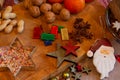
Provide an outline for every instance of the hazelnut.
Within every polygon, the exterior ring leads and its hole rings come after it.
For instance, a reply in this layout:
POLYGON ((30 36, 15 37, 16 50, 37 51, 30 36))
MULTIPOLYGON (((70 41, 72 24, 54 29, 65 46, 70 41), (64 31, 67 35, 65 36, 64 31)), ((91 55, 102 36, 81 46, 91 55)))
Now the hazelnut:
POLYGON ((50 11, 49 11, 45 13, 45 19, 46 19, 48 23, 50 23, 54 22, 55 18, 56 18, 54 13, 50 11))
POLYGON ((36 17, 40 16, 40 11, 38 6, 31 6, 30 8, 29 6, 29 10, 30 14, 34 17, 36 17))
POLYGON ((40 6, 43 2, 45 0, 32 0, 33 4, 37 6, 40 6))
POLYGON ((59 3, 54 3, 52 6, 52 11, 57 14, 59 14, 62 8, 62 5, 59 3))
POLYGON ((44 13, 51 10, 51 8, 52 8, 50 4, 46 3, 43 3, 40 7, 41 12, 44 13))
POLYGON ((64 10, 63 8, 60 12, 60 16, 62 20, 68 20, 70 18, 70 14, 69 10, 68 10, 64 8, 64 10))

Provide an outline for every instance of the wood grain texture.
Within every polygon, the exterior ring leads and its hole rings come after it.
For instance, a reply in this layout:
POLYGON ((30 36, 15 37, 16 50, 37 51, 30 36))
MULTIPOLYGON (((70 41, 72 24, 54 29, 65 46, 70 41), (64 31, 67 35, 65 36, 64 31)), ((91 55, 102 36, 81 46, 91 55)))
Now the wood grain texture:
POLYGON ((120 0, 114 0, 110 2, 109 7, 111 10, 115 18, 119 21, 120 21, 120 0))
MULTIPOLYGON (((55 51, 56 49, 56 43, 61 43, 62 45, 66 45, 64 44, 68 42, 67 41, 63 41, 62 42, 61 37, 59 34, 59 39, 57 39, 53 42, 52 46, 44 46, 44 44, 42 40, 36 39, 32 39, 33 31, 34 27, 37 26, 42 25, 42 26, 46 32, 48 32, 51 24, 46 24, 44 16, 41 16, 37 18, 32 18, 27 10, 26 11, 22 4, 21 4, 14 6, 13 10, 17 15, 17 20, 23 19, 25 22, 25 29, 23 33, 22 34, 18 34, 16 28, 9 34, 5 34, 3 30, 3 32, 0 32, 0 46, 8 46, 12 40, 13 40, 15 36, 19 37, 19 38, 22 42, 25 45, 29 45, 36 46, 37 48, 36 52, 33 54, 32 58, 36 66, 35 70, 31 71, 29 71, 21 70, 19 74, 14 78, 9 70, 2 72, 0 72, 0 80, 41 80, 47 76, 49 76, 49 75, 57 70, 56 61, 56 60, 57 59, 46 56, 47 53, 50 52, 55 51)), ((81 17, 82 19, 83 17, 85 21, 87 21, 91 24, 91 28, 90 31, 92 31, 94 36, 92 40, 90 40, 84 39, 84 42, 81 44, 77 44, 80 45, 80 49, 81 49, 86 52, 94 41, 99 38, 103 37, 102 29, 103 30, 102 26, 100 26, 99 20, 99 16, 104 15, 105 9, 95 0, 95 1, 89 4, 86 4, 86 6, 83 11, 82 10, 79 14, 73 15, 71 15, 71 18, 67 21, 61 21, 61 20, 57 15, 57 19, 53 24, 60 25, 64 26, 64 27, 68 28, 68 32, 71 32, 73 29, 73 24, 75 19, 81 17)), ((90 78, 88 79, 86 78, 88 77, 83 78, 82 80, 99 80, 99 74, 95 71, 93 71, 90 78)), ((64 67, 62 66, 70 65, 69 63, 65 62, 64 63, 60 68, 64 67)), ((108 31, 107 36, 109 37, 107 38, 112 38, 108 31)), ((89 64, 94 67, 91 61, 89 64)), ((86 64, 90 61, 89 59, 86 64)), ((85 61, 84 59, 83 61, 85 61)), ((94 69, 96 68, 92 68, 94 69)))

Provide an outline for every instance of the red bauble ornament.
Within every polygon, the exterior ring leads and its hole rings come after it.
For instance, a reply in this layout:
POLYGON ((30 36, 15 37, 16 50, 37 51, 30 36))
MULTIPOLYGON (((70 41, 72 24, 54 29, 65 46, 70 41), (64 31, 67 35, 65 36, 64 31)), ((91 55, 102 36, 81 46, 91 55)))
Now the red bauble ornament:
POLYGON ((94 0, 85 0, 86 3, 92 2, 94 0))
POLYGON ((77 72, 81 72, 82 70, 82 69, 81 65, 77 64, 76 67, 77 72))
POLYGON ((70 13, 76 14, 77 13, 81 11, 81 9, 82 11, 85 6, 85 0, 64 0, 64 7, 70 11, 70 13))
POLYGON ((60 3, 64 1, 62 0, 48 0, 48 2, 53 3, 60 3))

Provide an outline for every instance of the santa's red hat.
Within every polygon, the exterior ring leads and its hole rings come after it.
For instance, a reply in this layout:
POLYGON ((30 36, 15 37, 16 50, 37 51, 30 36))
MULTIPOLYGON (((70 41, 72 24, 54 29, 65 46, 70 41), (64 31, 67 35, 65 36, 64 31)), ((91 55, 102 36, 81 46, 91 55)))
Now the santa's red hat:
POLYGON ((90 48, 87 53, 88 58, 89 57, 92 57, 95 51, 99 49, 101 45, 102 47, 102 45, 112 47, 111 43, 110 42, 107 38, 103 38, 101 39, 100 39, 96 41, 95 42, 90 48))

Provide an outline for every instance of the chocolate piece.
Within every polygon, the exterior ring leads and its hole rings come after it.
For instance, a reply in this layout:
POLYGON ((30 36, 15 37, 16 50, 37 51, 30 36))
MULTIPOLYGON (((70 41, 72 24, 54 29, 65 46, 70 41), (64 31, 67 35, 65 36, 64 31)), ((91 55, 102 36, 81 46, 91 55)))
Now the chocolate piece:
POLYGON ((67 28, 62 28, 61 31, 62 40, 69 40, 69 37, 67 28))
POLYGON ((58 39, 58 26, 52 26, 51 30, 51 34, 54 34, 56 39, 57 37, 58 39))
POLYGON ((47 40, 49 41, 44 41, 45 46, 47 46, 52 45, 52 41, 47 40))
POLYGON ((33 34, 33 39, 39 39, 43 31, 42 27, 40 26, 36 27, 34 27, 33 34))
POLYGON ((43 33, 41 35, 41 39, 44 40, 51 40, 49 41, 55 40, 55 36, 53 34, 43 33))

